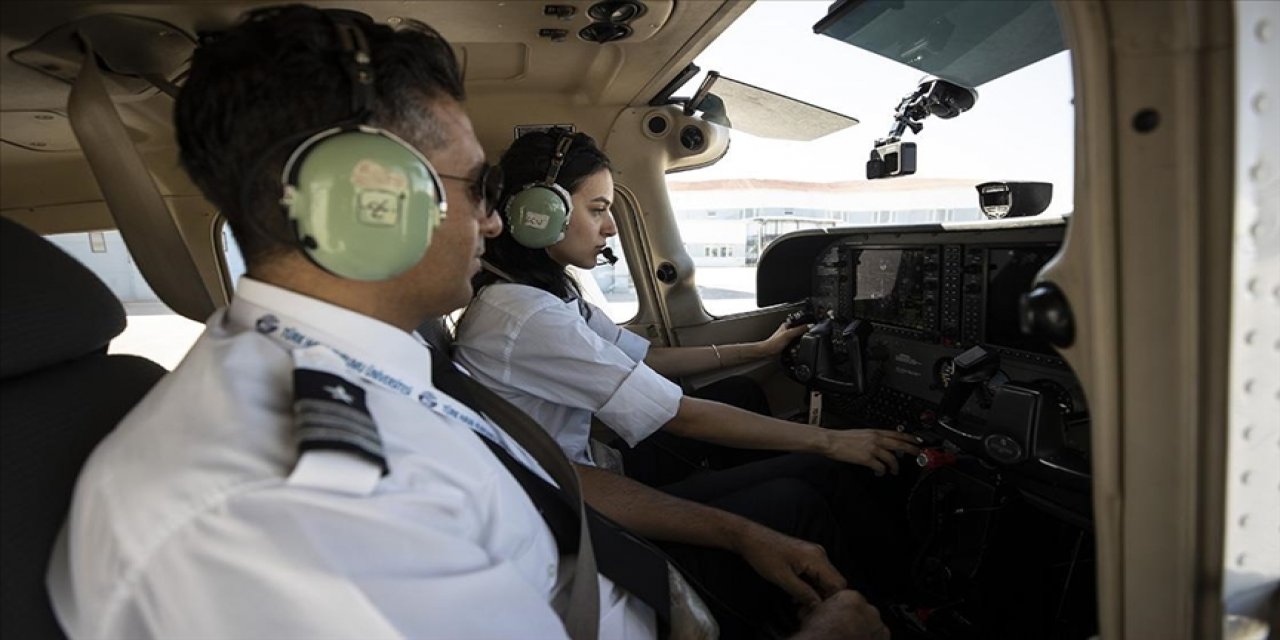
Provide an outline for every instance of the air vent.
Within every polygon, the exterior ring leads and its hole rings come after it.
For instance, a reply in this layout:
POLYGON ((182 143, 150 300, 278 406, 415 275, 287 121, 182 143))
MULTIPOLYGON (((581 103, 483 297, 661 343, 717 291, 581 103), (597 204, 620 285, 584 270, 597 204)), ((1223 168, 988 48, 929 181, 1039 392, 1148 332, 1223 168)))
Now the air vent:
POLYGON ((603 44, 627 38, 633 33, 630 22, 647 12, 646 6, 637 0, 606 0, 592 5, 586 13, 594 22, 580 31, 579 36, 584 40, 603 44))
POLYGON ((588 15, 594 20, 618 24, 629 22, 647 12, 646 6, 633 0, 610 0, 595 4, 588 9, 588 15))
POLYGON ((658 267, 655 274, 658 280, 663 283, 669 285, 674 283, 677 279, 678 273, 674 265, 669 262, 663 262, 658 267))
POLYGON ((694 152, 698 152, 704 149, 706 144, 706 140, 704 132, 698 127, 694 125, 687 125, 680 131, 680 141, 682 146, 689 151, 694 152))
POLYGON ((645 117, 643 130, 646 136, 652 139, 659 139, 665 137, 672 127, 668 116, 659 112, 653 112, 645 117))
POLYGON ((624 24, 616 24, 604 22, 597 22, 583 28, 579 33, 579 37, 584 40, 590 42, 594 42, 602 44, 623 39, 631 35, 632 31, 631 27, 624 24))

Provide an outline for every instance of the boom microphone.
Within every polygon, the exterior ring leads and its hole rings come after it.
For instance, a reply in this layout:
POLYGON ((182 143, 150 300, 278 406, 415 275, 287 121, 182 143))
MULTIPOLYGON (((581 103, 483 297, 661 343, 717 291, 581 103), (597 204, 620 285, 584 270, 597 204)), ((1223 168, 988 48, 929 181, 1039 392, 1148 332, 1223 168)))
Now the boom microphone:
POLYGON ((607 247, 601 251, 600 257, 603 259, 597 261, 597 266, 615 265, 619 259, 614 255, 611 248, 607 247))

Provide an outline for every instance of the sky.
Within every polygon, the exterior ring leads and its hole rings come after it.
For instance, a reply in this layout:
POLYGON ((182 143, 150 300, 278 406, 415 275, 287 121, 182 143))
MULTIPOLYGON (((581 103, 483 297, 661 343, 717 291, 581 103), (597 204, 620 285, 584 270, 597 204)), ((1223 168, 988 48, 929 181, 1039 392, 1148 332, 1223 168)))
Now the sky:
MULTIPOLYGON (((677 94, 690 95, 708 70, 857 118, 860 124, 808 143, 760 139, 735 130, 728 156, 709 168, 670 175, 672 181, 736 178, 762 178, 822 182, 865 179, 864 164, 876 139, 884 137, 891 129, 893 112, 901 98, 913 91, 925 74, 910 67, 811 31, 812 25, 824 16, 830 1, 762 0, 754 5, 694 60, 703 71, 677 94)), ((1065 51, 976 88, 980 96, 973 109, 950 120, 927 117, 920 135, 905 134, 904 139, 918 144, 918 179, 939 178, 971 179, 975 184, 990 180, 1040 180, 1054 183, 1054 202, 1049 212, 1070 212, 1073 186, 1074 116, 1070 53, 1065 51)))

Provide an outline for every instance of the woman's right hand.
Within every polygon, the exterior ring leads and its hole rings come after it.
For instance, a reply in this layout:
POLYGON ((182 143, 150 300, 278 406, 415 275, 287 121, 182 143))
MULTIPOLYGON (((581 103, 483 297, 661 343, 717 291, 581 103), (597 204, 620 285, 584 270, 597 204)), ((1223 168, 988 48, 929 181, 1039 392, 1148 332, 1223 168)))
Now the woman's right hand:
POLYGON ((825 457, 866 467, 880 475, 889 472, 896 475, 899 470, 898 453, 914 456, 920 453, 917 437, 891 430, 873 429, 850 429, 848 430, 830 430, 827 434, 827 442, 822 452, 825 457))

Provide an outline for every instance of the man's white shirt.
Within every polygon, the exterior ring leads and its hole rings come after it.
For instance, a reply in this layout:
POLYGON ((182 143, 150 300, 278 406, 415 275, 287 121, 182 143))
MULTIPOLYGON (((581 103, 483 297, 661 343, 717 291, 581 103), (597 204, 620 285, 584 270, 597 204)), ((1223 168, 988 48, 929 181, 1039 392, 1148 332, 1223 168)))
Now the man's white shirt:
MULTIPOLYGON (((95 451, 81 474, 66 527, 51 560, 48 583, 57 617, 72 638, 206 637, 211 638, 363 638, 386 637, 481 638, 561 638, 566 632, 549 603, 561 603, 566 579, 552 535, 528 497, 479 437, 486 433, 540 475, 547 476, 526 452, 477 414, 432 386, 430 352, 417 336, 351 311, 244 277, 230 307, 215 314, 185 360, 154 389, 95 451), (292 380, 296 353, 307 345, 287 346, 300 335, 315 349, 331 349, 343 362, 377 369, 347 368, 348 379, 361 386, 380 437, 389 472, 360 486, 360 468, 349 464, 351 485, 323 488, 306 480, 332 462, 349 463, 354 457, 327 452, 310 458, 310 472, 300 466, 294 423, 292 380)), ((601 638, 642 639, 656 636, 653 610, 601 577, 601 638)))

